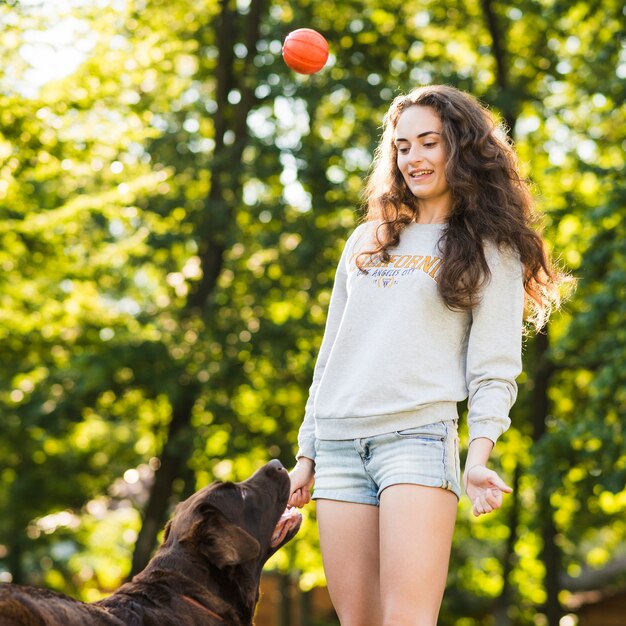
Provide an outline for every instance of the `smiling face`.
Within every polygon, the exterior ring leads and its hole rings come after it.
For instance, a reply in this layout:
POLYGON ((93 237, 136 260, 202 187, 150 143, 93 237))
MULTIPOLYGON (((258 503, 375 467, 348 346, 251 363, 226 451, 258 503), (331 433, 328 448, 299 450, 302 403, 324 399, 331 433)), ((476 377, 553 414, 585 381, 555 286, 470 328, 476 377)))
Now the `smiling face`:
POLYGON ((441 218, 448 214, 452 203, 451 192, 445 175, 446 153, 442 137, 442 123, 436 112, 430 107, 414 105, 405 109, 400 115, 397 122, 393 140, 397 153, 396 162, 399 170, 410 191, 418 199, 419 213, 428 212, 433 218, 441 218))

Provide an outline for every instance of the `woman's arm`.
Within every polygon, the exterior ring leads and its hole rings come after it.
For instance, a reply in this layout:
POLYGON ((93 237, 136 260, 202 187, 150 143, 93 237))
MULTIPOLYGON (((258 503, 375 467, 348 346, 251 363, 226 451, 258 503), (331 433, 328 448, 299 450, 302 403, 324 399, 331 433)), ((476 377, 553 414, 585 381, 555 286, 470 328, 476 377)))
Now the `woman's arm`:
POLYGON ((354 233, 346 243, 336 271, 326 322, 323 338, 317 358, 307 401, 305 407, 305 415, 298 434, 298 450, 295 458, 307 457, 311 460, 315 458, 314 444, 315 440, 314 400, 328 359, 342 320, 347 300, 347 261, 352 245, 354 233))
POLYGON ((359 227, 357 228, 348 239, 344 247, 336 272, 323 339, 317 359, 305 409, 305 415, 298 434, 298 450, 296 455, 297 463, 290 473, 291 483, 291 496, 289 502, 291 506, 302 507, 311 500, 311 490, 314 481, 315 453, 315 430, 314 407, 315 396, 323 374, 342 320, 348 297, 347 290, 347 281, 350 261, 359 227))
POLYGON ((517 386, 515 381, 521 370, 521 355, 524 297, 522 266, 516 254, 497 250, 494 246, 488 246, 486 252, 491 274, 482 290, 480 303, 473 309, 467 352, 468 421, 470 439, 463 480, 464 487, 472 502, 473 512, 476 516, 493 511, 501 506, 503 493, 512 492, 495 471, 488 469, 487 464, 492 450, 498 438, 510 425, 509 412, 516 398, 517 386))

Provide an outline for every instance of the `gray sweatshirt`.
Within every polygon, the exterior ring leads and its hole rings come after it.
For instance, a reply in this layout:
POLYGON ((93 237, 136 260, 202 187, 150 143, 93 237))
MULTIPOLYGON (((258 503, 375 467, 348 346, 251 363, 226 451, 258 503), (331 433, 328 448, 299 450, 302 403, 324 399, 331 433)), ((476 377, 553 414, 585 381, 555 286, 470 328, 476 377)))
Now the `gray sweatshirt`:
POLYGON ((491 274, 481 293, 480 303, 471 311, 451 311, 445 304, 437 291, 437 280, 442 261, 437 245, 444 227, 440 224, 411 224, 402 231, 399 245, 392 250, 389 262, 360 257, 366 273, 359 271, 355 262, 359 252, 372 250, 376 222, 367 222, 357 227, 346 244, 337 269, 324 336, 316 364, 302 425, 299 432, 297 457, 315 458, 314 439, 344 439, 363 438, 446 420, 458 418, 457 403, 468 398, 468 422, 470 441, 483 436, 495 441, 510 426, 509 411, 517 395, 516 377, 521 373, 521 352, 524 294, 521 262, 516 254, 499 251, 494 245, 486 244, 485 251, 491 274))

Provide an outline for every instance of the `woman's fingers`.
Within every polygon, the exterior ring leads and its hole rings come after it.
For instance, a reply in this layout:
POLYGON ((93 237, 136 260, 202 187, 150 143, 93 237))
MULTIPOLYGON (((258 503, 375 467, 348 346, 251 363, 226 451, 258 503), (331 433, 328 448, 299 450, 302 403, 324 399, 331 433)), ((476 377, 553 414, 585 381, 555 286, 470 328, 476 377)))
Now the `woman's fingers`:
POLYGON ((299 508, 302 506, 302 497, 301 490, 299 489, 295 491, 294 491, 291 496, 289 502, 290 505, 295 506, 299 508))
POLYGON ((467 492, 472 502, 472 511, 475 516, 489 513, 501 507, 504 493, 511 493, 512 489, 505 483, 495 471, 489 469, 484 466, 475 466, 468 476, 467 492))
POLYGON ((493 472, 493 476, 490 477, 490 481, 494 487, 505 493, 512 493, 512 488, 505 483, 500 477, 497 473, 493 472))
POLYGON ((487 512, 484 509, 482 504, 478 498, 474 503, 472 509, 473 514, 477 517, 487 512))
POLYGON ((476 498, 473 505, 473 511, 475 516, 488 513, 492 511, 493 509, 490 504, 488 504, 484 496, 479 496, 481 497, 476 498))
POLYGON ((512 493, 512 488, 505 483, 496 471, 488 469, 488 468, 482 465, 477 465, 466 471, 468 487, 473 486, 480 488, 485 488, 494 487, 505 493, 512 493))
POLYGON ((493 509, 500 508, 503 499, 501 490, 496 489, 487 489, 485 496, 485 500, 493 509))
POLYGON ((500 508, 502 504, 502 491, 495 489, 487 489, 473 500, 472 505, 472 512, 477 517, 482 514, 486 514, 500 508))
POLYGON ((297 508, 301 508, 311 500, 310 490, 306 489, 299 488, 293 492, 288 502, 289 505, 297 508))
POLYGON ((300 459, 293 470, 289 473, 291 484, 291 493, 288 504, 296 507, 301 508, 311 501, 311 489, 314 482, 313 461, 300 459))

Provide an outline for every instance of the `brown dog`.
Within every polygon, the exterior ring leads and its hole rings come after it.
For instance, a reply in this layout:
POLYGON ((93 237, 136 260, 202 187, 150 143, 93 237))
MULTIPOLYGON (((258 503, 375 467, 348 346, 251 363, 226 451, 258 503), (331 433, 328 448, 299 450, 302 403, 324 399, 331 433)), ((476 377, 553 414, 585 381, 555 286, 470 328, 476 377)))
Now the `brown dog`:
POLYGON ((172 520, 166 525, 163 542, 145 570, 104 600, 93 603, 84 603, 47 590, 8 584, 0 586, 0 626, 250 626, 258 599, 261 570, 268 558, 298 532, 302 517, 293 509, 286 509, 290 488, 289 475, 279 461, 274 460, 265 465, 246 481, 239 483, 214 483, 196 493, 179 505, 172 520))

